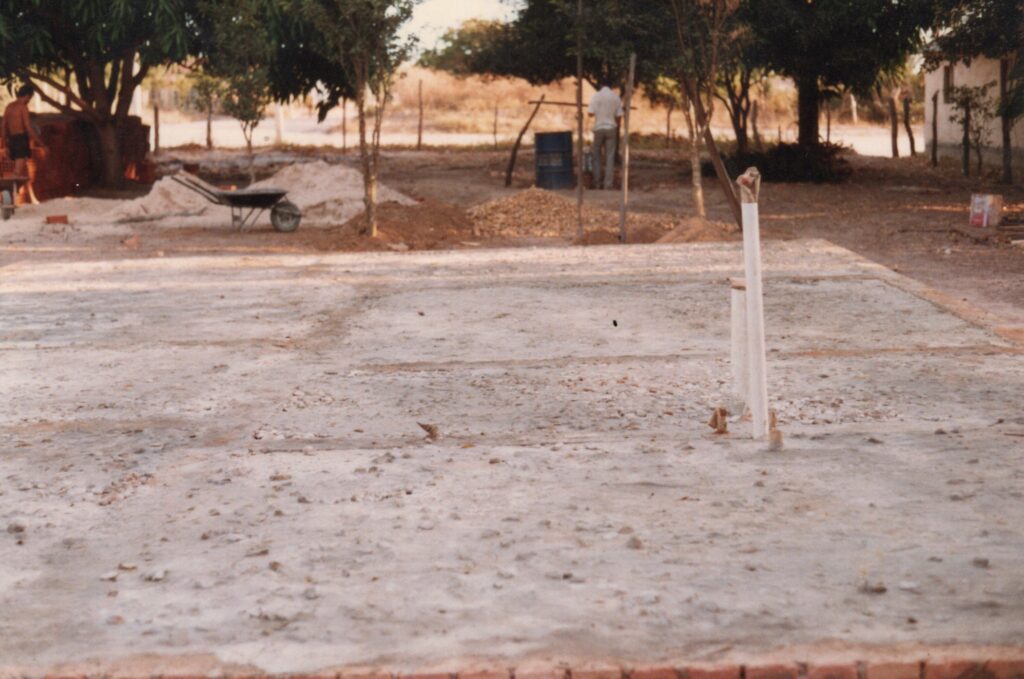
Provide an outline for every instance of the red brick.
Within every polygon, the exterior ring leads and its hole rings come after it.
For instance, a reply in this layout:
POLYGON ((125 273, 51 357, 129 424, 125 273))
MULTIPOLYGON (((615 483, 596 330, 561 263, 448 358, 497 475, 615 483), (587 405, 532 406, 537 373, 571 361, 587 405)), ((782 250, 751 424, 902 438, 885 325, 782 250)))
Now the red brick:
POLYGON ((855 663, 843 665, 809 665, 807 672, 807 679, 858 679, 858 669, 855 663))
POLYGON ((873 663, 868 665, 866 671, 866 679, 920 679, 920 663, 916 662, 905 662, 899 663, 896 662, 892 663, 873 663))
POLYGON ((748 666, 746 669, 746 679, 798 679, 799 675, 799 667, 795 664, 790 665, 786 664, 774 664, 776 665, 748 666))
POLYGON ((942 662, 926 662, 924 670, 924 679, 986 679, 982 663, 969 661, 944 661, 942 662))
POLYGON ((691 667, 686 669, 686 675, 687 679, 739 679, 741 675, 741 668, 737 665, 726 665, 728 666, 708 667, 691 667))
POLYGON ((994 679, 1024 679, 1024 658, 1016 660, 1009 660, 989 661, 984 664, 985 668, 994 679))
POLYGON ((634 668, 630 673, 630 679, 681 679, 680 674, 676 669, 670 667, 658 666, 652 667, 642 667, 634 668))

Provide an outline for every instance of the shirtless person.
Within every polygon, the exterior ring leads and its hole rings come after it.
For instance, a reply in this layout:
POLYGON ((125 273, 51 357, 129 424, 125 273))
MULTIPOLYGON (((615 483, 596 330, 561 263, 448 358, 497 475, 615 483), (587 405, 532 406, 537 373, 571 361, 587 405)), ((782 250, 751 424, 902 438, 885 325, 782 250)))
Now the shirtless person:
MULTIPOLYGON (((31 85, 23 85, 17 92, 17 98, 7 106, 4 112, 2 126, 0 130, 2 134, 3 144, 9 158, 15 162, 14 173, 16 177, 28 177, 27 161, 31 158, 31 150, 30 141, 41 147, 46 148, 30 121, 28 104, 35 92, 31 85)), ((33 202, 37 202, 30 184, 27 191, 33 202)))

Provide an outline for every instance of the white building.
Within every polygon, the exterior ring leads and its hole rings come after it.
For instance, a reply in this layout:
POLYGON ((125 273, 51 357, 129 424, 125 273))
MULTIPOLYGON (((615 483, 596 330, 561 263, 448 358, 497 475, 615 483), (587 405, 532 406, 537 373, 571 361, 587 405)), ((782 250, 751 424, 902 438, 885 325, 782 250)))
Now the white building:
MULTIPOLYGON (((999 60, 980 57, 972 60, 969 67, 962 62, 954 64, 945 63, 940 67, 925 74, 925 136, 930 153, 933 134, 933 122, 934 114, 933 95, 938 92, 937 121, 938 152, 941 158, 947 156, 961 157, 963 132, 961 126, 950 120, 954 112, 950 96, 950 88, 967 86, 975 87, 993 83, 988 93, 993 102, 999 102, 1001 69, 999 60)), ((988 145, 985 152, 986 162, 1001 167, 1002 149, 1002 124, 999 116, 994 116, 989 123, 988 145)), ((1024 169, 1024 121, 1018 120, 1011 133, 1015 172, 1019 177, 1024 169)), ((972 151, 972 166, 975 158, 972 151)))

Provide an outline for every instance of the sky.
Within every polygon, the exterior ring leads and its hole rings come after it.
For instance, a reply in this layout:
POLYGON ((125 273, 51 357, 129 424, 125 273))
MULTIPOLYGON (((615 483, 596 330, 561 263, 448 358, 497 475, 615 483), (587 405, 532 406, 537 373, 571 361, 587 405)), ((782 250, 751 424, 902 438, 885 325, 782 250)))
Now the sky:
POLYGON ((459 26, 464 20, 476 18, 505 20, 509 18, 515 3, 508 0, 423 0, 415 9, 413 17, 406 29, 407 33, 419 36, 419 49, 432 48, 440 37, 447 29, 459 26))

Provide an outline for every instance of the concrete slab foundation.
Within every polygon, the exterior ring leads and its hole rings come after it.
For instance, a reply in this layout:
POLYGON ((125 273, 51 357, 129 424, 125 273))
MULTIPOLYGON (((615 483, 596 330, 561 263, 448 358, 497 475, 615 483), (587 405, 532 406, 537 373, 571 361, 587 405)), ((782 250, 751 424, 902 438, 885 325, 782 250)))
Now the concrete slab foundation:
POLYGON ((730 406, 728 281, 741 270, 741 252, 732 244, 309 257, 225 257, 6 267, 0 280, 0 451, 0 667, 11 675, 107 671, 135 657, 143 674, 299 672, 355 667, 407 671, 732 662, 754 657, 850 657, 866 648, 1001 647, 981 659, 1015 652, 1024 636, 1024 430, 1022 349, 961 309, 951 314, 908 281, 823 241, 767 243, 765 257, 770 397, 785 435, 785 450, 773 453, 745 437, 749 424, 733 417, 730 436, 715 436, 705 424, 715 406, 730 406))

